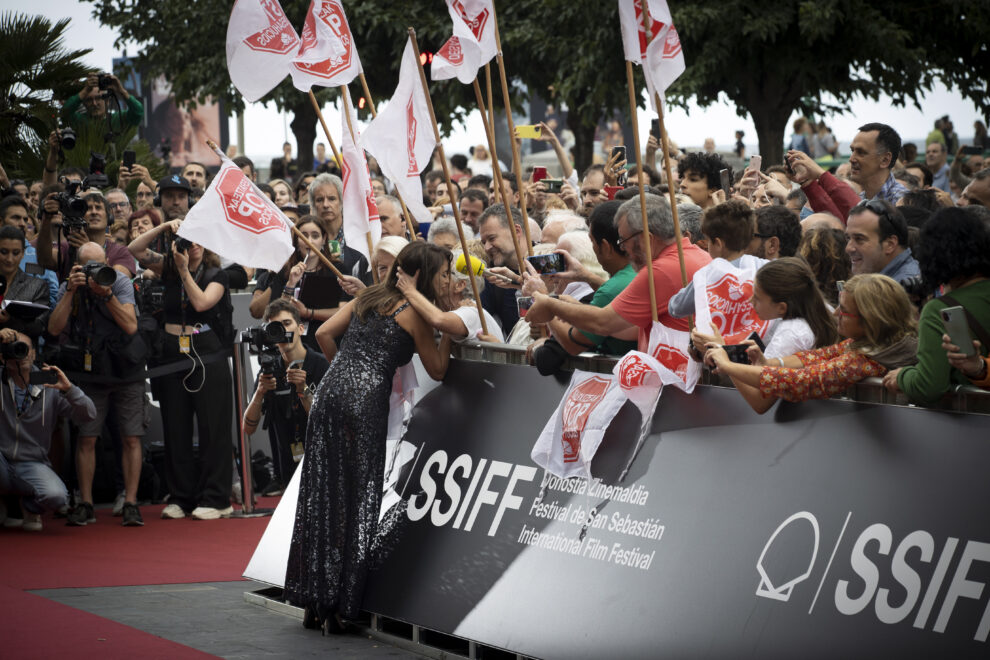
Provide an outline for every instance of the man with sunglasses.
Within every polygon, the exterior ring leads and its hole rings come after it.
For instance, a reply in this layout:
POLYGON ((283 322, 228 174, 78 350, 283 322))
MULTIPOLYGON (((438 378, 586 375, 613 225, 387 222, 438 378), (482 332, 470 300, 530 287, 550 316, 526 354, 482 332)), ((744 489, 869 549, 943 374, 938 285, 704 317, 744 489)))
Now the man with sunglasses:
POLYGON ((888 276, 901 283, 910 278, 920 276, 920 269, 907 244, 908 236, 907 224, 900 212, 886 200, 875 199, 861 202, 850 211, 846 226, 847 245, 845 249, 851 260, 851 270, 853 274, 878 273, 888 276))

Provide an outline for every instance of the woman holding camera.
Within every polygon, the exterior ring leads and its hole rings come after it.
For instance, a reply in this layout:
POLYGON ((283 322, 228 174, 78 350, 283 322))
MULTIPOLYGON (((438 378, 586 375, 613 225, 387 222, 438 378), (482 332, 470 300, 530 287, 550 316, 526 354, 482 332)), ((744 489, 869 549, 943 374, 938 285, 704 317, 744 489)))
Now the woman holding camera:
POLYGON ((316 336, 331 364, 317 390, 309 414, 305 457, 285 583, 286 599, 305 608, 304 626, 313 628, 322 626, 325 632, 342 632, 343 619, 354 619, 359 614, 372 541, 376 537, 382 493, 390 393, 396 369, 418 352, 429 376, 442 380, 449 361, 450 337, 445 334, 438 348, 432 329, 409 303, 396 283, 399 269, 416 277, 416 289, 431 302, 446 296, 450 275, 450 251, 419 240, 402 249, 386 281, 366 288, 321 326, 316 336))
POLYGON ((705 362, 730 378, 751 407, 761 414, 770 408, 778 398, 793 401, 830 397, 841 393, 860 380, 872 376, 881 377, 889 370, 912 363, 915 359, 917 336, 913 307, 904 289, 894 279, 878 274, 860 274, 846 281, 835 312, 838 333, 847 339, 835 344, 782 357, 780 366, 762 366, 738 364, 731 361, 723 347, 709 342, 705 362))
POLYGON ((231 515, 230 497, 232 474, 231 450, 232 380, 227 357, 218 354, 230 346, 232 324, 227 277, 216 255, 195 243, 190 243, 174 236, 181 221, 174 219, 138 236, 128 247, 142 266, 157 273, 165 286, 163 311, 165 338, 162 363, 182 362, 189 368, 159 377, 157 385, 166 442, 166 473, 170 494, 169 503, 162 512, 162 518, 183 518, 187 513, 198 519, 214 519, 231 515), (167 233, 173 236, 168 256, 149 250, 152 241, 167 233), (198 461, 192 445, 194 417, 198 433, 198 461))
POLYGON ((943 334, 949 334, 953 316, 965 321, 970 336, 951 336, 952 344, 972 355, 982 355, 986 354, 986 338, 990 332, 990 227, 981 219, 963 209, 947 208, 936 212, 922 227, 917 257, 924 282, 931 288, 943 287, 943 295, 928 302, 922 310, 919 321, 919 336, 917 364, 890 372, 884 377, 884 384, 891 392, 903 391, 912 402, 929 405, 935 403, 956 385, 980 382, 980 370, 965 372, 949 364, 943 344, 943 334))
MULTIPOLYGON (((24 233, 17 227, 7 225, 0 228, 0 276, 6 284, 5 291, 0 290, 0 298, 10 301, 21 301, 41 305, 48 307, 50 303, 48 284, 46 280, 28 275, 19 268, 25 253, 26 241, 24 233)), ((35 343, 47 324, 48 313, 44 312, 32 320, 27 320, 14 316, 7 310, 0 310, 0 328, 8 328, 28 335, 35 343)))

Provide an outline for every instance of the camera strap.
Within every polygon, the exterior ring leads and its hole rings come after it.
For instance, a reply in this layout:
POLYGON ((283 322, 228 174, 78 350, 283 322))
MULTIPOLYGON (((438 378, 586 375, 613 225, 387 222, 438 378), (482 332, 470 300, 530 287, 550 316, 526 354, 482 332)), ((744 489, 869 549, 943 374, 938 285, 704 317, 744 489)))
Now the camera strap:
MULTIPOLYGON (((188 295, 184 283, 180 282, 181 289, 180 292, 180 318, 183 334, 185 331, 187 318, 186 312, 189 301, 188 295)), ((188 335, 182 334, 179 339, 180 353, 189 354, 191 347, 191 341, 188 335)), ((195 283, 199 286, 199 280, 204 269, 204 263, 201 261, 193 277, 195 283)))

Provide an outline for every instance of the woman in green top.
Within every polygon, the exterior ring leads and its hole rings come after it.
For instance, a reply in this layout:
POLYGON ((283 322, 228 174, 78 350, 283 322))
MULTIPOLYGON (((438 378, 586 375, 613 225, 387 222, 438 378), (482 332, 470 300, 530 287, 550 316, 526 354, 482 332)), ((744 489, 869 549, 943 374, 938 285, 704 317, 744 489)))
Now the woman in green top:
MULTIPOLYGON (((980 326, 990 331, 990 225, 962 208, 946 208, 931 217, 921 230, 920 244, 916 254, 924 281, 933 288, 943 286, 943 297, 933 299, 926 304, 919 319, 917 364, 888 372, 884 379, 885 386, 892 391, 903 391, 912 402, 929 405, 938 402, 954 385, 971 383, 959 370, 950 365, 942 345, 942 335, 946 332, 939 312, 947 307, 958 305, 964 307, 980 326), (944 296, 950 296, 954 300, 947 303, 944 296)), ((976 337, 975 326, 970 322, 970 331, 976 337)))

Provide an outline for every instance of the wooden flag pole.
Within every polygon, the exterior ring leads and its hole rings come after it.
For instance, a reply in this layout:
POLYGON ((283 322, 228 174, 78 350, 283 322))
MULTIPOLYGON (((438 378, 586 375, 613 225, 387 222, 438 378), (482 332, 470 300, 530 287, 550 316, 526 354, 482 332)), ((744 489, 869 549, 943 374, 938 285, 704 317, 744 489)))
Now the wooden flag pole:
POLYGON ((491 127, 493 138, 490 146, 491 150, 490 157, 492 161, 493 172, 497 168, 501 173, 501 167, 499 164, 496 146, 494 138, 494 128, 495 124, 493 91, 490 61, 485 64, 486 85, 488 113, 488 122, 491 127))
MULTIPOLYGON (((408 228, 411 242, 417 240, 416 231, 411 215, 397 188, 395 191, 395 197, 399 200, 402 212, 408 228)), ((364 73, 360 71, 359 76, 363 91, 371 114, 373 118, 377 118, 377 112, 364 73)))
MULTIPOLYGON (((658 92, 654 92, 654 96, 658 115, 658 120, 666 174, 676 242, 682 282, 682 286, 687 286, 686 270, 682 242, 682 235, 679 222, 679 218, 673 181, 669 150, 669 143, 664 120, 663 102, 658 92)), ((640 0, 644 28, 648 47, 652 38, 650 26, 650 18, 646 0, 640 0)))
POLYGON ((343 161, 325 121, 320 107, 312 90, 310 88, 309 95, 310 99, 315 110, 326 137, 330 145, 338 166, 342 168, 343 161))
POLYGON ((492 17, 495 34, 497 51, 496 56, 499 72, 504 104, 506 113, 510 144, 513 160, 513 169, 516 177, 517 187, 520 197, 520 209, 523 221, 523 227, 527 243, 527 252, 528 256, 533 256, 532 244, 526 206, 526 192, 522 175, 520 155, 515 136, 514 125, 502 51, 497 17, 492 4, 492 17))
MULTIPOLYGON (((474 90, 482 119, 487 141, 489 146, 490 153, 495 154, 495 140, 493 130, 493 126, 490 122, 485 107, 484 100, 481 93, 480 86, 476 77, 473 83, 474 90)), ((496 165, 492 168, 493 176, 495 181, 496 201, 500 201, 507 209, 512 205, 507 198, 505 200, 502 174, 501 169, 497 164, 497 160, 495 160, 496 165)))
MULTIPOLYGON (((326 256, 309 241, 307 237, 298 230, 294 223, 289 220, 288 225, 293 234, 299 238, 309 249, 313 251, 324 264, 329 269, 339 278, 343 278, 343 274, 338 270, 326 256)), ((206 144, 221 157, 222 162, 226 157, 213 140, 207 139, 206 144)))
MULTIPOLYGON (((349 93, 347 86, 342 84, 339 89, 343 103, 343 110, 345 114, 345 118, 352 142, 356 146, 356 141, 353 128, 350 110, 349 93)), ((374 246, 370 228, 366 233, 366 238, 368 250, 369 267, 372 271, 375 284, 379 281, 377 270, 372 267, 371 262, 374 252, 374 246)), ((361 172, 356 174, 360 176, 361 172)), ((343 162, 342 164, 342 172, 343 170, 343 162)))
MULTIPOLYGON (((643 169, 641 160, 639 170, 638 182, 640 203, 642 218, 642 232, 641 244, 645 255, 650 298, 652 319, 654 323, 659 322, 657 306, 655 283, 652 271, 653 264, 652 249, 652 236, 649 229, 647 215, 645 186, 642 175, 643 169)), ((637 155, 641 153, 634 80, 632 63, 626 60, 626 69, 629 99, 634 140, 634 148, 637 155)))
MULTIPOLYGON (((469 251, 458 206, 452 202, 451 206, 464 256, 466 268, 477 308, 483 333, 489 334, 472 263, 472 258, 469 251)), ((445 181, 449 191, 453 186, 438 127, 424 68, 421 63, 418 69, 440 157, 445 181)), ((409 26, 408 32, 416 59, 420 62, 420 55, 415 30, 409 26)))

